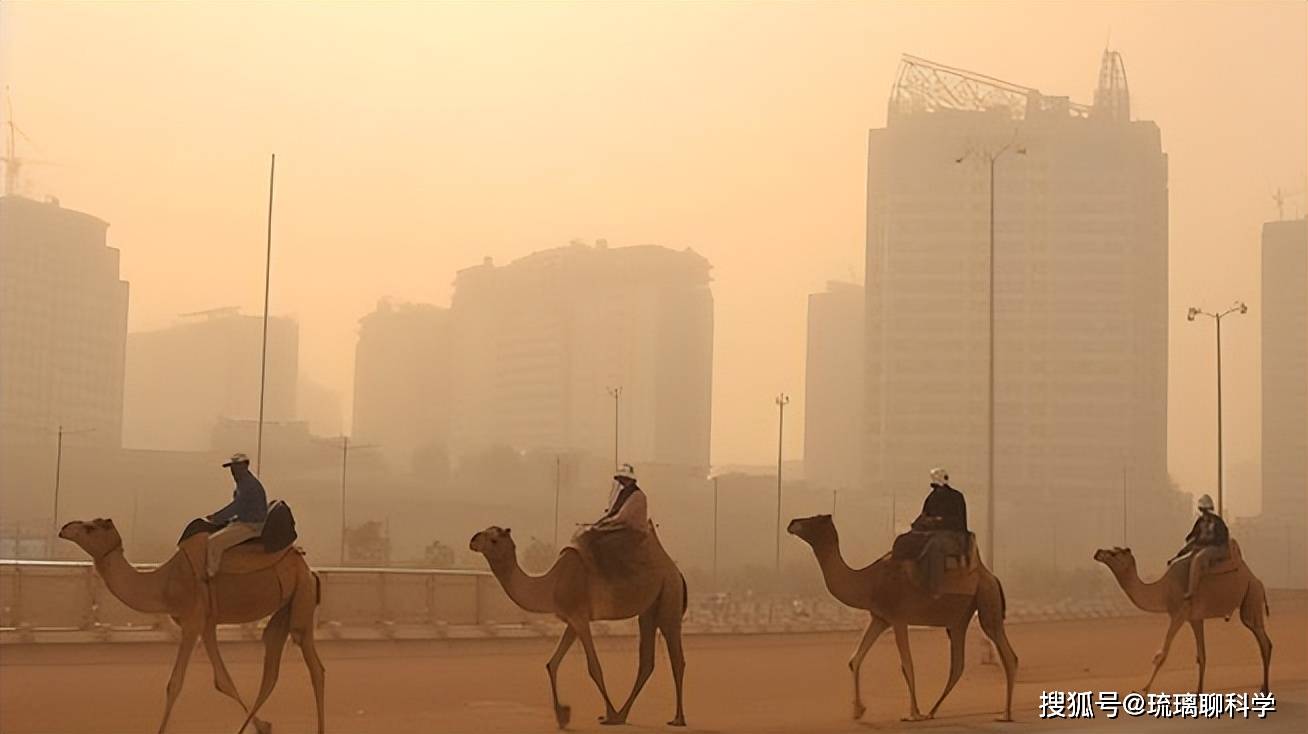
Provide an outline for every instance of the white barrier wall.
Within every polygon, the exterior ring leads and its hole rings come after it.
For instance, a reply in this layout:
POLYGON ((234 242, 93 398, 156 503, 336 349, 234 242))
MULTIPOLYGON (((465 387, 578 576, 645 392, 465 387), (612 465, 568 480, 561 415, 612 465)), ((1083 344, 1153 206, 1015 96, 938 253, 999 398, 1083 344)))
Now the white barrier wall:
MULTIPOLYGON (((547 617, 523 612, 507 598, 497 580, 487 572, 471 571, 353 568, 315 568, 322 581, 322 597, 318 615, 319 624, 358 628, 381 625, 470 626, 539 622, 547 617)), ((142 614, 126 607, 109 592, 89 562, 0 561, 0 628, 38 630, 82 630, 136 628, 158 628, 164 621, 157 615, 142 614)))

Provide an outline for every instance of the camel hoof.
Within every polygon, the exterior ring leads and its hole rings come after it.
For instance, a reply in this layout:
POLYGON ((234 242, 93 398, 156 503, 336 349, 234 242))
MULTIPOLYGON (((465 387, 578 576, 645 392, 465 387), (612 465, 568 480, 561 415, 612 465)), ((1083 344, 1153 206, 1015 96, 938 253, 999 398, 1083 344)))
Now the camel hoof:
POLYGON ((923 716, 921 713, 913 713, 908 716, 901 719, 901 721, 907 722, 922 721, 927 719, 928 717, 923 716))
POLYGON ((668 726, 679 727, 685 727, 686 723, 684 717, 678 717, 666 723, 668 726))
POLYGON ((996 717, 994 720, 997 722, 1013 722, 1013 718, 1009 715, 1003 715, 1005 716, 996 717))
POLYGON ((854 720, 860 720, 866 712, 865 706, 860 703, 855 703, 853 709, 852 716, 854 720))
POLYGON ((255 719, 253 723, 256 730, 257 734, 271 734, 272 730, 272 726, 270 722, 255 719))
POLYGON ((570 706, 563 705, 563 706, 556 707, 555 711, 558 728, 563 729, 567 727, 570 722, 571 714, 571 710, 570 706))
POLYGON ((621 718, 616 714, 610 716, 608 715, 599 717, 598 720, 601 725, 609 726, 624 725, 626 724, 626 718, 621 718))

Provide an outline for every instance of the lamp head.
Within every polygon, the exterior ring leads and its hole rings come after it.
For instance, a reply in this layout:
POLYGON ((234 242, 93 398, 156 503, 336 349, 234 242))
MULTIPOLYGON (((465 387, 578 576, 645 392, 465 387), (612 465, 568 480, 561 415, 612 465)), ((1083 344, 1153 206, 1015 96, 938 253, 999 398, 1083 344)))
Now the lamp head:
POLYGON ((1194 307, 1190 307, 1187 312, 1187 321, 1194 321, 1196 317, 1200 310, 1194 307))
POLYGON ((1237 306, 1240 313, 1243 314, 1247 313, 1248 308, 1245 302, 1237 301, 1237 306))

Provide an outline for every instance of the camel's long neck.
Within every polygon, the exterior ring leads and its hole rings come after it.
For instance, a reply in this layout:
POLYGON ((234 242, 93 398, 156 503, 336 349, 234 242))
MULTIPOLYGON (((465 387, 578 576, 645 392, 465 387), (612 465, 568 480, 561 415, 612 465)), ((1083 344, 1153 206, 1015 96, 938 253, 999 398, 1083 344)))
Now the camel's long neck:
POLYGON ((166 565, 155 570, 144 572, 138 570, 126 560, 122 549, 118 548, 95 561, 95 566, 111 593, 127 606, 137 611, 148 613, 166 613, 170 611, 165 600, 166 565))
POLYGON ((1119 584, 1135 606, 1144 611, 1153 612, 1167 612, 1165 579, 1160 579, 1152 583, 1145 583, 1139 577, 1135 564, 1129 564, 1121 567, 1112 567, 1112 571, 1119 584))
POLYGON ((840 552, 838 537, 833 530, 830 536, 818 539, 812 545, 829 592, 838 600, 845 605, 857 608, 867 608, 870 601, 866 580, 861 579, 859 574, 845 563, 840 552))
POLYGON ((529 612, 550 613, 554 611, 554 592, 555 580, 551 572, 541 576, 530 576, 519 566, 516 555, 508 559, 491 563, 491 569, 512 601, 520 607, 529 612))

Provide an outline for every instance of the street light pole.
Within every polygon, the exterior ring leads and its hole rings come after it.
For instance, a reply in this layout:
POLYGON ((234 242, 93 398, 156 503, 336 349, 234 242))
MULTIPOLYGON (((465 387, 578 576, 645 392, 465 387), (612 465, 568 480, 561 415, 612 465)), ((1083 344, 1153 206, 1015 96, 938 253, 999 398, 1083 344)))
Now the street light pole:
POLYGON ((720 591, 718 571, 719 567, 718 562, 718 541, 719 477, 715 475, 712 477, 713 489, 713 586, 715 591, 720 591))
MULTIPOLYGON (((987 439, 988 453, 987 470, 986 557, 994 570, 998 567, 994 552, 995 522, 995 317, 995 164, 1010 149, 1020 155, 1026 155, 1026 149, 1021 145, 1014 147, 1015 139, 995 151, 983 150, 975 153, 987 161, 989 177, 988 267, 988 371, 987 407, 988 414, 987 439)), ((973 150, 955 159, 955 163, 961 163, 973 155, 973 150)))
MULTIPOLYGON (((349 436, 341 435, 341 450, 342 456, 340 486, 340 526, 339 549, 339 563, 343 566, 345 562, 346 544, 347 514, 346 509, 348 454, 351 447, 349 436)), ((357 444, 352 447, 356 449, 377 448, 377 444, 357 444)))
POLYGON ((93 432, 94 428, 75 430, 65 430, 62 424, 57 427, 57 440, 56 467, 53 490, 53 505, 52 509, 53 535, 57 536, 59 529, 59 497, 61 482, 62 450, 63 439, 65 435, 75 435, 93 432))
POLYGON ((614 399, 614 443, 613 456, 614 470, 618 470, 619 444, 619 414, 620 400, 622 392, 622 386, 615 386, 607 389, 608 394, 614 399))
POLYGON ((791 400, 786 394, 780 393, 775 400, 779 410, 778 433, 777 487, 777 504, 775 542, 775 569, 779 580, 780 576, 781 532, 782 492, 782 469, 783 449, 782 442, 784 430, 784 409, 791 400))
POLYGON ((561 484, 561 457, 556 454, 555 479, 554 516, 553 539, 553 546, 555 550, 559 549, 558 541, 559 521, 560 488, 561 484))
POLYGON ((1187 321, 1194 321, 1199 314, 1212 318, 1215 323, 1216 345, 1217 413, 1217 486, 1218 490, 1217 507, 1217 515, 1224 516, 1224 468, 1222 398, 1222 361, 1221 338, 1221 322, 1223 318, 1234 313, 1245 314, 1249 308, 1241 301, 1236 301, 1233 306, 1220 313, 1207 312, 1195 307, 1189 307, 1187 314, 1187 321))

